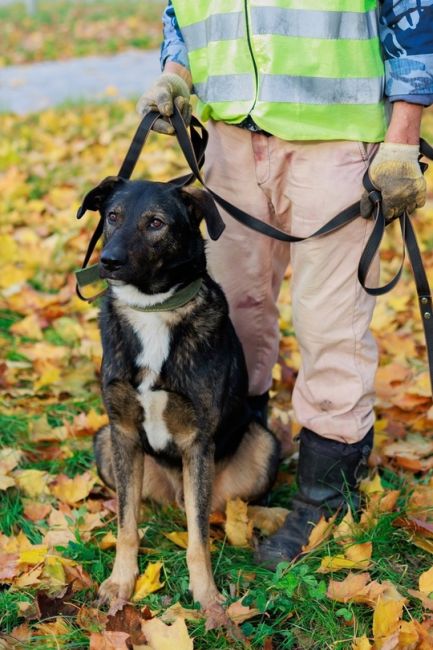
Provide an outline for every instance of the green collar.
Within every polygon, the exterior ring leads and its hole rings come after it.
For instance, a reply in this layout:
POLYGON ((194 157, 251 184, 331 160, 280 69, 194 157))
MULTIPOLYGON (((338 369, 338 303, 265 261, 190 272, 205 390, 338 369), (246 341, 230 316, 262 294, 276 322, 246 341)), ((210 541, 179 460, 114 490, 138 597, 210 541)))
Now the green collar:
POLYGON ((133 309, 142 312, 150 312, 173 311, 185 305, 198 295, 203 282, 202 278, 198 278, 175 293, 162 302, 147 306, 131 305, 127 305, 133 309))
MULTIPOLYGON (((196 297, 202 285, 203 279, 198 278, 181 289, 162 302, 144 307, 136 305, 128 305, 133 309, 142 312, 149 312, 172 311, 185 305, 196 297)), ((93 283, 99 280, 98 263, 80 270, 75 273, 78 285, 80 289, 93 283)), ((90 298, 86 298, 87 302, 92 302, 96 298, 104 294, 105 290, 90 298)))

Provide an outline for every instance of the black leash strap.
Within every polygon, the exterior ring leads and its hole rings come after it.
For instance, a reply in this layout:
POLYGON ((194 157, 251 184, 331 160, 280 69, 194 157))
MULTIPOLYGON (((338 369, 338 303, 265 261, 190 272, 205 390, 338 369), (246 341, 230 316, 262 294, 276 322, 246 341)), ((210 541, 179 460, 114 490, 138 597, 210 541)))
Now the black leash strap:
MULTIPOLYGON (((383 214, 381 193, 373 186, 367 171, 362 182, 374 206, 373 216, 374 226, 360 259, 358 270, 358 278, 365 291, 371 295, 378 296, 390 291, 397 283, 402 274, 406 248, 412 266, 425 335, 429 366, 430 380, 433 392, 433 309, 431 291, 422 261, 419 247, 409 215, 406 211, 398 217, 402 236, 403 247, 401 264, 395 276, 387 283, 380 287, 367 287, 366 280, 371 265, 379 249, 388 222, 383 214)), ((175 106, 173 115, 170 119, 181 149, 192 173, 174 179, 169 182, 179 187, 187 186, 197 179, 216 203, 235 219, 247 227, 266 236, 288 243, 294 243, 329 234, 343 227, 360 216, 360 202, 353 203, 309 236, 299 237, 276 228, 256 218, 230 203, 211 189, 205 182, 200 171, 204 162, 208 135, 202 124, 193 115, 190 126, 190 135, 179 110, 175 106)), ((158 112, 150 112, 143 119, 134 136, 118 175, 119 178, 129 179, 134 169, 152 126, 160 116, 158 112)), ((102 216, 91 238, 83 263, 81 271, 77 273, 77 292, 80 298, 89 302, 101 295, 104 291, 90 298, 83 297, 79 286, 85 286, 97 278, 97 265, 87 268, 88 262, 103 231, 103 220, 102 216)), ((216 209, 215 214, 206 218, 209 235, 212 239, 218 239, 222 233, 225 226, 216 209)), ((420 139, 420 155, 433 160, 433 148, 426 141, 420 139)), ((87 210, 85 198, 76 216, 80 219, 87 210)), ((427 167, 426 163, 419 162, 423 173, 427 167)))
MULTIPOLYGON (((366 283, 369 270, 373 261, 379 250, 386 226, 392 221, 385 218, 382 207, 382 200, 380 192, 375 188, 370 179, 367 172, 364 177, 363 182, 365 188, 369 193, 370 199, 374 204, 374 226, 360 259, 358 270, 358 278, 365 291, 369 294, 375 296, 383 295, 392 289, 398 282, 402 273, 405 257, 405 250, 407 250, 413 273, 426 343, 431 388, 433 394, 433 309, 431 291, 413 226, 411 220, 411 216, 406 211, 397 217, 399 221, 402 239, 402 253, 400 267, 392 279, 382 287, 368 287, 366 283)), ((420 139, 420 154, 433 161, 433 148, 425 140, 420 139)), ((424 174, 428 165, 420 161, 421 170, 424 174)))
POLYGON ((174 115, 170 118, 184 156, 193 173, 194 178, 198 180, 213 198, 215 202, 219 205, 235 219, 247 227, 267 236, 284 242, 295 243, 330 233, 344 226, 359 216, 359 202, 354 203, 344 210, 339 213, 323 226, 308 236, 304 237, 295 236, 274 227, 256 218, 230 203, 215 192, 206 184, 200 172, 200 167, 190 140, 188 136, 188 132, 180 111, 176 108, 174 115))

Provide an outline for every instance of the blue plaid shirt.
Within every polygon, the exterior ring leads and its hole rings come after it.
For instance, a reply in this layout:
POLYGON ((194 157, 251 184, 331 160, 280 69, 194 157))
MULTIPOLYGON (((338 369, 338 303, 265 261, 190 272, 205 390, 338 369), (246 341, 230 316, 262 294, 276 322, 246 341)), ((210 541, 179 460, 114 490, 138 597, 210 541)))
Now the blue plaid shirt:
MULTIPOLYGON (((385 93, 391 102, 401 100, 426 106, 433 104, 433 0, 380 0, 379 27, 384 57, 386 78, 385 93)), ((164 38, 161 49, 161 65, 164 66, 168 59, 189 68, 188 53, 170 0, 168 0, 168 5, 163 15, 163 30, 164 38)))

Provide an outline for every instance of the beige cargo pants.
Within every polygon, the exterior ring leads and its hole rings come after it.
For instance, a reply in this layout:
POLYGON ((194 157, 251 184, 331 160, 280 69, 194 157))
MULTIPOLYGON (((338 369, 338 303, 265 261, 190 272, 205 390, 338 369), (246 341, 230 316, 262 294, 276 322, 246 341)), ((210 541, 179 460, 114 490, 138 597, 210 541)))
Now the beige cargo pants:
MULTIPOLYGON (((357 278, 357 268, 361 253, 371 230, 372 222, 359 218, 335 233, 314 240, 288 245, 253 232, 223 212, 226 229, 218 242, 208 242, 209 270, 226 292, 233 322, 245 352, 250 380, 250 394, 257 395, 270 389, 272 369, 278 358, 279 336, 277 299, 287 264, 292 264, 292 302, 293 324, 301 352, 301 367, 293 393, 293 405, 297 421, 322 436, 342 442, 353 443, 361 439, 373 424, 374 380, 377 363, 377 348, 369 329, 375 300, 362 289, 357 278)), ((352 141, 322 142, 290 142, 221 123, 209 122, 210 140, 206 155, 206 178, 211 188, 228 200, 249 213, 279 228, 301 236, 308 235, 361 196, 363 175, 376 146, 352 141)), ((369 274, 369 286, 377 283, 378 267, 369 274)))

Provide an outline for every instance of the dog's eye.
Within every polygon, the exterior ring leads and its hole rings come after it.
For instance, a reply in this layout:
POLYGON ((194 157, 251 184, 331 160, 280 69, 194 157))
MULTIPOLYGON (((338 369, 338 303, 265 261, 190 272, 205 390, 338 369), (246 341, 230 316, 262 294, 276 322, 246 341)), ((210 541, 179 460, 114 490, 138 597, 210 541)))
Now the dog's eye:
POLYGON ((116 212, 110 211, 107 216, 107 220, 109 224, 114 225, 118 222, 119 216, 116 212))
POLYGON ((148 225, 149 225, 149 228, 156 230, 161 228, 164 224, 164 222, 158 218, 155 217, 151 219, 148 225))

